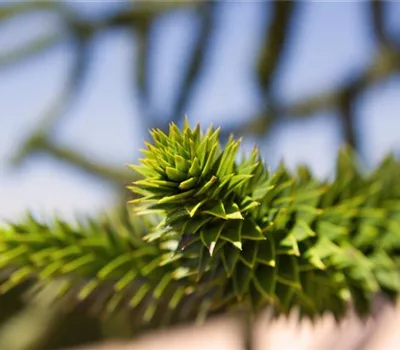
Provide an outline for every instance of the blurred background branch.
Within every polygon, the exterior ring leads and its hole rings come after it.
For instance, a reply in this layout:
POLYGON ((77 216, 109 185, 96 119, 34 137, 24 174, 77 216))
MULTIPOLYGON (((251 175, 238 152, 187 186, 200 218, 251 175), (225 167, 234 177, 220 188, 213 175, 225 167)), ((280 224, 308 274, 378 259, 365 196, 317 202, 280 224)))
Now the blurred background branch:
MULTIPOLYGON (((45 152, 91 174, 95 174, 112 182, 124 182, 127 178, 120 172, 100 164, 94 164, 68 149, 48 141, 39 148, 38 135, 44 140, 50 139, 60 118, 66 115, 85 80, 90 67, 91 57, 91 42, 99 32, 121 28, 127 28, 133 32, 137 41, 136 85, 142 99, 144 128, 158 127, 165 129, 169 121, 181 122, 193 97, 194 91, 202 74, 203 68, 215 30, 218 10, 218 2, 210 1, 127 2, 117 11, 104 19, 96 20, 84 18, 66 3, 44 2, 40 1, 5 5, 0 9, 0 20, 6 21, 31 11, 52 11, 57 13, 64 23, 63 30, 59 33, 48 33, 11 51, 0 54, 0 69, 6 69, 44 53, 57 44, 72 37, 75 44, 76 59, 69 80, 60 96, 44 115, 42 121, 38 123, 39 128, 26 137, 26 142, 14 158, 20 163, 26 158, 38 152, 45 152), (154 53, 149 49, 152 45, 151 31, 155 21, 166 13, 184 8, 194 9, 200 23, 194 44, 188 57, 187 68, 181 71, 181 80, 169 118, 154 118, 149 97, 149 55, 154 53)), ((271 18, 264 34, 254 69, 260 89, 264 95, 263 108, 251 118, 229 129, 225 128, 225 133, 246 134, 256 136, 267 135, 282 116, 294 118, 311 116, 323 110, 338 110, 342 121, 343 139, 353 147, 358 149, 354 104, 362 93, 371 86, 399 72, 400 66, 400 52, 390 40, 385 29, 385 1, 369 1, 371 24, 379 49, 370 65, 355 77, 351 78, 335 89, 288 104, 284 104, 275 96, 274 89, 276 76, 290 42, 292 22, 300 3, 272 1, 263 3, 265 11, 269 10, 271 18)))
POLYGON ((204 63, 216 24, 216 16, 217 6, 215 1, 208 1, 199 10, 199 14, 201 22, 199 32, 197 36, 195 44, 191 54, 186 72, 181 72, 184 74, 181 87, 178 93, 170 120, 179 123, 186 113, 185 109, 193 95, 195 87, 200 77, 204 63))

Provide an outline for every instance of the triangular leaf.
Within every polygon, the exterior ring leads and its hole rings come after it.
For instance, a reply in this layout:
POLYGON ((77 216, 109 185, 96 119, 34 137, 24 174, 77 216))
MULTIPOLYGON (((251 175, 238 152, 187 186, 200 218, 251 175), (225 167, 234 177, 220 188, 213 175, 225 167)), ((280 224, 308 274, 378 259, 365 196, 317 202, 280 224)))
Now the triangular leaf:
POLYGON ((258 265, 258 266, 255 272, 253 282, 258 291, 266 297, 271 298, 274 292, 276 284, 276 270, 274 267, 262 265, 258 265))
POLYGON ((205 246, 209 249, 210 255, 212 255, 211 247, 213 246, 213 248, 214 248, 217 241, 218 240, 225 225, 225 221, 224 223, 207 228, 201 230, 200 235, 202 241, 205 246))
POLYGON ((242 239, 257 240, 265 240, 266 238, 262 232, 261 228, 251 219, 250 218, 246 218, 243 222, 242 226, 241 235, 242 239))
POLYGON ((223 202, 220 200, 221 201, 217 201, 217 203, 212 207, 202 211, 204 214, 208 214, 224 219, 226 218, 226 214, 223 202))
POLYGON ((228 277, 230 277, 232 274, 239 257, 240 253, 241 252, 237 249, 233 247, 225 249, 221 256, 224 267, 228 277))
POLYGON ((299 267, 298 269, 298 264, 295 257, 286 255, 279 255, 277 261, 278 281, 283 284, 291 286, 294 288, 301 289, 300 276, 299 267))
POLYGON ((235 268, 235 272, 233 278, 233 283, 234 289, 236 296, 238 299, 240 301, 248 290, 249 288, 249 284, 252 278, 253 274, 253 270, 244 264, 240 263, 238 263, 235 268))
POLYGON ((238 205, 236 203, 232 203, 229 205, 228 203, 225 207, 226 214, 226 218, 231 219, 237 219, 242 220, 243 218, 243 217, 240 210, 238 205))
POLYGON ((231 243, 239 249, 242 249, 242 244, 241 237, 240 232, 241 234, 241 226, 242 222, 241 222, 235 227, 231 227, 223 230, 221 234, 221 238, 231 243))
POLYGON ((274 267, 276 262, 275 260, 276 256, 275 251, 275 247, 274 242, 272 237, 271 236, 264 240, 259 242, 258 247, 257 261, 262 264, 263 264, 274 267))

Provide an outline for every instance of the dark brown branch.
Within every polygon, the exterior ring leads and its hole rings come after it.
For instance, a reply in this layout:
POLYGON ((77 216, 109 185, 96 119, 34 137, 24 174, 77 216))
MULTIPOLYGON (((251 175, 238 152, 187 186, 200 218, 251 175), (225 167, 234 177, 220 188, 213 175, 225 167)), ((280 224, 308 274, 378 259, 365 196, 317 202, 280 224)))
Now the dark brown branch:
POLYGON ((369 5, 370 7, 372 25, 376 36, 379 41, 382 42, 386 41, 386 37, 384 27, 384 3, 383 1, 371 0, 369 5))
POLYGON ((149 33, 150 23, 144 27, 134 30, 136 28, 132 27, 132 28, 135 33, 136 34, 137 50, 138 51, 136 69, 132 71, 136 73, 136 84, 139 91, 141 100, 147 103, 148 101, 149 90, 148 83, 148 67, 149 45, 149 33))
POLYGON ((265 95, 265 99, 264 103, 266 107, 261 112, 253 121, 247 122, 239 128, 239 132, 244 134, 249 133, 259 136, 267 133, 271 125, 275 122, 279 115, 273 92, 273 82, 275 74, 281 61, 281 58, 284 52, 289 35, 292 20, 296 4, 295 2, 285 1, 274 1, 272 2, 266 2, 266 6, 272 6, 272 19, 270 24, 267 28, 267 32, 265 36, 265 42, 258 56, 257 71, 257 76, 259 84, 265 95))
POLYGON ((111 182, 114 182, 118 184, 127 184, 131 182, 134 176, 131 172, 118 168, 114 168, 110 166, 96 162, 94 162, 88 158, 85 157, 76 151, 65 147, 61 147, 51 143, 48 143, 45 148, 40 149, 44 152, 47 153, 60 160, 76 167, 82 170, 91 175, 102 178, 111 182))
POLYGON ((174 106, 172 110, 172 115, 170 119, 177 122, 184 117, 186 107, 192 95, 195 86, 202 69, 206 55, 208 51, 209 42, 215 26, 216 16, 216 5, 215 1, 210 1, 205 3, 200 7, 201 21, 201 26, 194 49, 190 58, 188 68, 184 77, 182 85, 174 106))
POLYGON ((182 1, 178 2, 168 1, 163 2, 159 1, 155 2, 141 1, 137 1, 135 5, 131 4, 131 6, 123 11, 121 11, 105 20, 104 24, 108 27, 129 26, 134 25, 136 28, 141 26, 145 27, 157 17, 163 13, 180 8, 197 6, 201 1, 182 1))
POLYGON ((342 129, 343 137, 347 144, 351 146, 354 150, 358 150, 357 129, 355 123, 354 106, 358 96, 361 91, 358 89, 347 89, 343 94, 339 106, 342 125, 342 129))
POLYGON ((14 66, 25 62, 25 61, 47 52, 65 39, 65 35, 61 33, 49 33, 38 38, 28 43, 22 47, 17 48, 4 53, 0 54, 0 70, 12 68, 14 66))
POLYGON ((286 116, 300 118, 307 117, 324 110, 338 108, 350 94, 358 95, 367 88, 384 80, 394 73, 400 72, 400 53, 386 48, 382 48, 375 58, 371 65, 357 78, 348 82, 342 86, 325 93, 321 93, 286 106, 278 106, 275 110, 270 106, 266 108, 257 116, 251 120, 237 126, 230 130, 239 135, 252 134, 260 135, 265 132, 271 122, 277 119, 277 116, 286 116))
POLYGON ((43 115, 42 119, 38 123, 39 127, 31 132, 31 133, 26 139, 21 148, 21 152, 13 157, 20 160, 19 162, 30 155, 30 147, 35 152, 35 145, 41 144, 42 141, 38 142, 38 140, 45 140, 52 134, 60 120, 65 114, 73 99, 78 95, 87 75, 88 65, 91 61, 88 57, 89 51, 88 42, 81 40, 77 40, 77 46, 76 50, 78 54, 77 60, 69 77, 67 84, 58 98, 48 109, 43 115))
POLYGON ((112 167, 108 165, 96 162, 84 156, 80 153, 70 148, 64 147, 57 145, 45 138, 45 135, 37 135, 28 141, 16 156, 12 160, 13 164, 18 164, 27 158, 28 154, 30 156, 34 154, 47 154, 65 163, 96 177, 118 185, 127 184, 134 180, 135 174, 122 169, 112 167))
POLYGON ((400 49, 394 37, 391 37, 387 27, 385 25, 386 20, 385 15, 388 9, 388 4, 386 1, 376 0, 370 0, 369 5, 370 15, 372 26, 373 31, 376 38, 378 42, 381 47, 385 47, 395 51, 399 51, 400 49))
POLYGON ((60 2, 42 1, 25 1, 23 2, 6 4, 6 5, 3 4, 0 8, 0 22, 28 12, 42 10, 53 10, 62 12, 67 10, 66 6, 60 2))
POLYGON ((263 89, 268 89, 271 81, 281 60, 290 31, 290 24, 293 17, 294 9, 297 4, 291 1, 275 1, 271 2, 266 2, 266 5, 272 6, 272 21, 270 25, 267 29, 267 33, 265 37, 265 42, 259 55, 257 68, 258 78, 260 85, 263 89))

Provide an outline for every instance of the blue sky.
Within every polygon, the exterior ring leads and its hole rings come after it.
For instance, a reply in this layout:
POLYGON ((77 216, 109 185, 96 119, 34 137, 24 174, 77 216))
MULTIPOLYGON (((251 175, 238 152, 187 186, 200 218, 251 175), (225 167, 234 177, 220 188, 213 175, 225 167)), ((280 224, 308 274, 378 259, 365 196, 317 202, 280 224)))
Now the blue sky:
MULTIPOLYGON (((77 213, 91 213, 107 209, 116 199, 113 189, 47 157, 37 157, 17 169, 8 168, 7 160, 16 150, 27 133, 36 127, 41 115, 61 91, 74 57, 69 41, 50 52, 14 68, 0 70, 0 219, 12 218, 30 209, 40 216, 55 212, 68 218, 77 213)), ((132 66, 136 59, 136 48, 126 31, 99 34, 93 44, 93 57, 88 80, 76 102, 62 122, 62 132, 57 134, 57 141, 82 150, 88 156, 117 165, 134 161, 145 137, 140 132, 140 105, 131 90, 132 66)), ((349 2, 308 2, 303 6, 292 29, 295 35, 283 63, 277 86, 277 94, 286 101, 293 101, 339 85, 347 77, 363 69, 373 57, 376 46, 371 34, 364 1, 349 2)), ((261 33, 267 23, 263 15, 265 3, 256 2, 225 2, 220 4, 219 27, 207 63, 204 76, 187 111, 191 121, 201 120, 205 126, 210 122, 221 124, 238 114, 249 115, 263 103, 257 92, 252 69, 244 69, 252 58, 247 52, 256 52, 262 38, 261 33)), ((277 129, 262 149, 267 160, 273 165, 283 158, 291 165, 301 162, 309 163, 318 175, 327 176, 332 169, 335 153, 341 143, 340 126, 335 111, 325 111, 305 121, 295 121, 277 129)), ((161 53, 150 62, 153 72, 151 100, 157 111, 168 115, 171 100, 179 83, 177 71, 182 68, 198 24, 192 12, 185 10, 161 17, 153 33, 154 45, 161 53)), ((376 164, 389 149, 400 151, 400 80, 398 76, 370 89, 361 99, 357 107, 359 132, 362 137, 362 150, 368 165, 376 164)), ((5 52, 33 36, 58 29, 59 23, 53 16, 35 16, 5 24, 0 29, 0 53, 5 52)), ((83 15, 100 16, 114 4, 110 3, 82 3, 74 5, 83 15)), ((393 33, 400 34, 400 28, 395 19, 400 17, 400 3, 393 2, 389 18, 390 27, 393 33)))

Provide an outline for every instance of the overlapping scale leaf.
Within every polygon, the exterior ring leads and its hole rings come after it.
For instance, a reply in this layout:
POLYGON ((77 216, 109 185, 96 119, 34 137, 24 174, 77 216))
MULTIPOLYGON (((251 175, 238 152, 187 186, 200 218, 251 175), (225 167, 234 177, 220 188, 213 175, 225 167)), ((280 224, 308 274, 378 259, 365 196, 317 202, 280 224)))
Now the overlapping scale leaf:
MULTIPOLYGON (((177 233, 183 242, 191 237, 189 243, 179 245, 179 255, 189 258, 183 263, 197 276, 198 283, 215 280, 221 287, 218 304, 227 306, 248 303, 256 310, 264 305, 273 304, 279 312, 289 312, 292 307, 299 307, 301 314, 312 318, 327 311, 339 318, 345 313, 348 303, 352 301, 361 315, 366 312, 373 293, 382 292, 391 297, 399 292, 400 260, 397 256, 400 250, 400 207, 399 162, 390 156, 370 176, 362 173, 352 151, 346 148, 340 151, 337 164, 336 178, 332 181, 321 182, 314 178, 308 168, 301 166, 294 172, 287 171, 283 163, 273 172, 268 171, 255 148, 250 156, 238 162, 237 155, 240 142, 230 137, 225 146, 219 143, 219 130, 209 129, 203 134, 198 126, 192 130, 186 121, 181 132, 173 123, 167 135, 158 130, 153 131, 154 145, 148 147, 138 171, 146 178, 135 183, 130 189, 145 196, 135 201, 144 213, 160 210, 165 217, 164 226, 177 233), (190 258, 198 263, 187 264, 190 258)), ((157 239, 166 239, 162 234, 157 239)))
POLYGON ((302 316, 313 318, 330 311, 338 320, 345 314, 348 305, 351 301, 360 315, 368 314, 372 295, 380 292, 395 300, 400 290, 400 164, 394 157, 387 157, 375 171, 368 175, 362 172, 352 152, 348 149, 340 150, 335 180, 321 182, 314 178, 308 168, 300 166, 293 173, 282 164, 272 173, 259 158, 257 149, 239 161, 237 155, 240 142, 230 137, 225 145, 219 143, 219 129, 209 128, 204 134, 198 125, 192 130, 186 121, 182 131, 172 123, 167 134, 159 130, 152 131, 153 143, 147 143, 141 165, 130 167, 144 177, 129 188, 142 197, 135 201, 135 210, 145 216, 144 221, 133 215, 120 220, 89 221, 75 227, 58 220, 50 224, 40 223, 33 219, 0 228, 0 269, 7 271, 8 277, 0 287, 2 293, 27 280, 35 280, 41 283, 62 279, 63 283, 60 294, 72 294, 79 300, 96 299, 107 313, 124 306, 134 307, 141 323, 159 319, 164 323, 197 316, 202 320, 208 313, 248 304, 256 311, 267 305, 273 305, 277 314, 290 312, 293 307, 298 307, 302 316))
MULTIPOLYGON (((109 313, 123 307, 133 308, 143 316, 138 326, 148 322, 164 322, 162 315, 171 317, 169 321, 179 319, 182 315, 180 311, 181 303, 192 303, 191 299, 199 301, 203 296, 191 287, 193 283, 189 277, 180 271, 180 264, 169 257, 174 253, 166 244, 148 243, 142 239, 152 225, 141 218, 125 215, 120 218, 106 218, 98 221, 90 220, 73 226, 57 219, 48 224, 43 224, 31 217, 17 224, 10 224, 0 228, 0 269, 9 276, 0 286, 0 292, 3 293, 24 282, 29 281, 42 285, 57 280, 66 282, 64 290, 60 290, 59 297, 69 295, 76 304, 87 300, 90 305, 100 303, 102 312, 109 313), (154 319, 155 314, 160 315, 154 319)), ((197 312, 194 308, 189 316, 191 320, 196 316, 197 312)))

